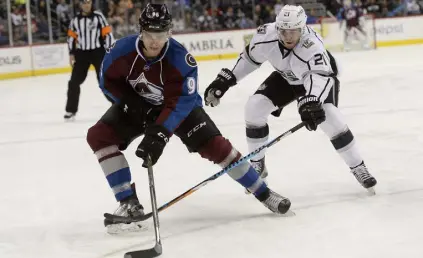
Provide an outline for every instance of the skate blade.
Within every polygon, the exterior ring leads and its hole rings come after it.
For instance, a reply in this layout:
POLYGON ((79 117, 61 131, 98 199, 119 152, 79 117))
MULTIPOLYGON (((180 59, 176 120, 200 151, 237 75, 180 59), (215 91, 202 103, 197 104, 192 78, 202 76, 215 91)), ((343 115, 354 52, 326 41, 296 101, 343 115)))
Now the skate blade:
POLYGON ((281 214, 281 216, 286 217, 292 217, 296 216, 296 213, 291 210, 288 210, 285 214, 281 214))
POLYGON ((128 224, 124 223, 113 224, 106 226, 107 230, 107 234, 108 233, 112 235, 116 235, 129 233, 136 232, 146 231, 149 229, 148 228, 147 224, 140 221, 138 222, 133 222, 128 224))
POLYGON ((72 122, 76 121, 75 120, 75 116, 74 116, 70 118, 64 118, 65 123, 72 122))
POLYGON ((376 193, 374 187, 371 187, 366 189, 370 195, 376 195, 376 193))

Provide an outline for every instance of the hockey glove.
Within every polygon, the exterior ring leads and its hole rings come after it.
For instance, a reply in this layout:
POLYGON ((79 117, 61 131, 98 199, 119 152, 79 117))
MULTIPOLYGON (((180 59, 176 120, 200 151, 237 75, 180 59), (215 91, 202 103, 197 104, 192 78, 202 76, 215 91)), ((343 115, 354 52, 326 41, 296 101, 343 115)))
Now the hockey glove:
POLYGON ((220 72, 217 77, 206 89, 204 96, 206 106, 210 105, 214 107, 220 104, 220 100, 229 88, 235 85, 236 85, 236 78, 234 74, 228 69, 227 68, 223 68, 220 72))
POLYGON ((152 160, 152 165, 156 164, 156 163, 162 154, 165 147, 171 135, 166 128, 161 125, 150 125, 146 130, 145 135, 143 139, 139 145, 136 151, 136 155, 144 160, 142 166, 146 168, 148 167, 148 156, 152 160))
POLYGON ((319 101, 317 97, 312 95, 308 95, 303 97, 299 99, 298 104, 298 111, 301 117, 301 120, 306 123, 306 128, 310 131, 314 131, 316 130, 318 125, 325 121, 326 117, 322 105, 319 101))

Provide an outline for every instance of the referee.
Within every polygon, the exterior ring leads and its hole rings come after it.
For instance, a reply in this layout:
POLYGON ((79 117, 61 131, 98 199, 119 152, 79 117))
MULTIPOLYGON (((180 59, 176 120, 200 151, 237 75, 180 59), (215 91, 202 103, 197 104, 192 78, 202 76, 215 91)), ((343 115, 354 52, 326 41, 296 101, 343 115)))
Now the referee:
MULTIPOLYGON (((68 33, 68 42, 70 58, 70 63, 72 67, 71 77, 68 83, 67 101, 65 110, 66 112, 64 116, 65 120, 73 120, 78 110, 80 91, 80 85, 85 81, 91 63, 95 68, 98 81, 102 61, 105 53, 105 49, 110 48, 114 43, 114 39, 111 31, 111 27, 102 13, 98 11, 93 11, 92 0, 82 0, 80 3, 81 12, 76 15, 70 22, 68 33)), ((109 101, 113 102, 110 98, 106 96, 109 101)))

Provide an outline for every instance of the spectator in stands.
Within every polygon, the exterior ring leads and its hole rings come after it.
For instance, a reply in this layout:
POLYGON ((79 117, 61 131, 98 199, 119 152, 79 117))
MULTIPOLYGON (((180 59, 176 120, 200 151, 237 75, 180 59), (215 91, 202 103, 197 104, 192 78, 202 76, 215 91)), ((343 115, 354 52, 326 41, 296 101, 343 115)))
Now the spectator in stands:
POLYGON ((44 0, 39 0, 38 3, 38 7, 39 15, 44 15, 42 16, 47 17, 47 10, 46 1, 44 0))
POLYGON ((59 29, 60 33, 64 33, 64 35, 66 35, 69 23, 70 23, 71 16, 70 13, 70 9, 69 5, 64 1, 66 0, 57 0, 58 3, 56 7, 56 11, 59 24, 60 28, 59 29))
POLYGON ((37 37, 37 40, 44 41, 46 41, 46 43, 49 39, 49 29, 48 22, 45 16, 43 15, 39 15, 41 16, 36 17, 35 22, 35 27, 33 26, 35 28, 33 32, 37 37))
POLYGON ((416 0, 407 0, 405 1, 406 9, 406 14, 409 15, 417 15, 421 13, 420 7, 416 0))
POLYGON ((20 45, 26 42, 25 32, 24 29, 25 29, 23 16, 20 8, 13 5, 12 9, 11 18, 12 22, 13 40, 15 44, 20 45))
POLYGON ((235 16, 234 11, 232 7, 228 7, 226 13, 224 13, 224 24, 223 28, 226 29, 237 29, 238 27, 237 21, 238 17, 235 16))
POLYGON ((192 16, 195 18, 199 17, 203 15, 203 11, 205 10, 205 6, 202 4, 200 0, 195 0, 195 2, 192 6, 191 11, 192 9, 192 16))
POLYGON ((8 31, 6 30, 7 26, 7 21, 5 20, 0 19, 0 46, 4 46, 9 45, 9 42, 8 31))
POLYGON ((15 0, 13 4, 13 1, 11 1, 13 5, 14 3, 18 9, 25 9, 26 1, 27 0, 15 0))
POLYGON ((326 7, 327 11, 329 11, 332 15, 336 15, 342 7, 341 3, 336 0, 324 0, 324 4, 326 7))
POLYGON ((276 18, 276 16, 273 9, 273 5, 267 4, 265 6, 265 16, 266 14, 265 23, 267 23, 274 22, 276 18))
POLYGON ((13 6, 11 15, 12 25, 18 27, 23 25, 23 17, 20 8, 13 6))
POLYGON ((211 16, 207 10, 204 10, 202 15, 198 17, 197 22, 197 27, 199 31, 206 31, 215 30, 215 21, 213 17, 211 16))
POLYGON ((380 2, 376 2, 376 0, 368 0, 363 6, 363 8, 366 12, 368 14, 374 15, 373 16, 378 18, 382 16, 382 5, 380 2))
POLYGON ((238 15, 237 13, 238 18, 237 23, 239 28, 244 29, 250 28, 254 28, 255 26, 254 21, 248 17, 243 13, 241 9, 238 9, 238 15))
POLYGON ((270 16, 264 12, 266 11, 264 10, 263 10, 261 5, 259 4, 258 3, 255 7, 255 20, 256 26, 259 26, 266 23, 265 21, 267 20, 267 16, 270 16))
POLYGON ((398 16, 402 16, 406 15, 406 7, 402 0, 393 0, 389 2, 388 3, 388 7, 389 13, 386 15, 389 17, 398 16))
POLYGON ((195 30, 195 25, 193 19, 192 14, 189 10, 185 11, 185 18, 184 22, 185 26, 184 31, 187 32, 194 32, 195 30))
POLYGON ((319 23, 320 18, 315 15, 315 12, 313 8, 311 8, 307 14, 307 22, 305 23, 310 24, 314 24, 319 23))
POLYGON ((275 5, 274 6, 274 12, 275 18, 279 13, 281 9, 282 9, 284 5, 281 0, 277 0, 275 5))
MULTIPOLYGON (((295 4, 296 0, 221 0, 217 1, 197 0, 189 0, 181 1, 173 0, 172 10, 175 21, 174 31, 204 31, 226 29, 251 28, 270 22, 273 22, 275 17, 279 12, 283 5, 291 3, 295 4)), ((114 28, 114 32, 117 37, 122 37, 135 31, 135 22, 137 19, 137 11, 146 0, 98 0, 109 22, 114 28)), ((397 16, 412 14, 419 14, 423 11, 419 3, 420 1, 423 5, 423 0, 353 0, 355 5, 360 5, 365 9, 367 14, 372 14, 376 17, 397 16)), ((64 3, 68 0, 57 0, 57 7, 52 2, 52 9, 57 11, 58 18, 62 24, 67 17, 63 14, 70 14, 73 7, 64 3)), ((336 15, 341 7, 342 0, 315 0, 319 3, 323 3, 329 13, 336 15)), ((307 10, 309 24, 318 22, 321 14, 321 10, 317 8, 307 10)), ((45 14, 45 7, 46 0, 35 0, 39 5, 40 12, 45 14)), ((74 5, 78 7, 80 0, 73 0, 74 5)), ((27 0, 19 0, 24 2, 27 0)))
POLYGON ((131 34, 134 33, 138 33, 139 31, 139 18, 141 14, 142 10, 140 7, 136 7, 134 12, 130 15, 129 26, 129 31, 131 34))
POLYGON ((75 16, 80 10, 80 0, 73 0, 73 6, 71 6, 72 10, 72 12, 75 16))
MULTIPOLYGON (((246 17, 252 20, 253 20, 254 15, 253 14, 253 9, 254 11, 252 0, 244 0, 243 3, 240 8, 241 8, 242 12, 245 16, 246 17)), ((255 25, 254 26, 255 28, 255 25)))
POLYGON ((125 20, 124 22, 124 17, 119 14, 118 11, 118 7, 114 2, 113 0, 109 0, 108 3, 108 9, 109 9, 107 17, 109 23, 113 28, 113 32, 115 37, 119 38, 125 36, 124 30, 125 20))
MULTIPOLYGON (((116 12, 116 5, 113 0, 110 0, 106 3, 108 3, 107 8, 107 18, 111 19, 113 17, 116 12)), ((109 22, 110 24, 110 21, 109 22)))

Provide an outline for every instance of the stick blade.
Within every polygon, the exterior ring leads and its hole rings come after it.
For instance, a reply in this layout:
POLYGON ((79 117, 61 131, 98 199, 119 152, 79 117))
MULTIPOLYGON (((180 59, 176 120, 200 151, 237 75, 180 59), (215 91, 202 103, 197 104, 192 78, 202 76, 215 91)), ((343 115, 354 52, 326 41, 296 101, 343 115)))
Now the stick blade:
POLYGON ((159 256, 162 254, 162 247, 160 244, 156 244, 153 248, 149 249, 134 251, 125 253, 124 258, 151 258, 159 256))

